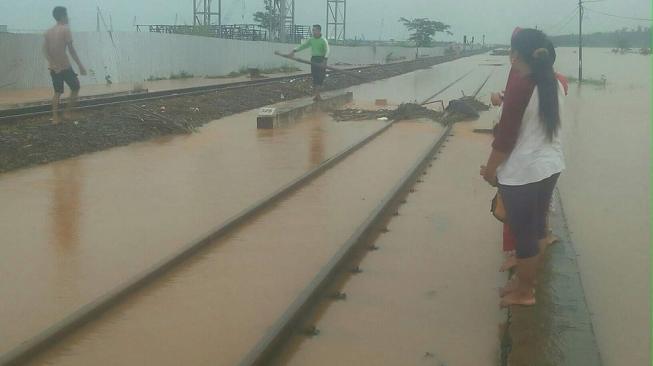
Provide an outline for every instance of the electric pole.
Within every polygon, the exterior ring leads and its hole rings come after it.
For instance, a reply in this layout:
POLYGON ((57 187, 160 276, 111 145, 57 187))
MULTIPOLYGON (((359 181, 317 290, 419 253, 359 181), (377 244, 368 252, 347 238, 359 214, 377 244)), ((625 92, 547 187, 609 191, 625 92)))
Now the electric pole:
POLYGON ((583 4, 582 0, 578 0, 579 12, 579 48, 578 52, 579 62, 578 76, 579 84, 583 81, 582 75, 582 25, 584 9, 583 8, 583 4))

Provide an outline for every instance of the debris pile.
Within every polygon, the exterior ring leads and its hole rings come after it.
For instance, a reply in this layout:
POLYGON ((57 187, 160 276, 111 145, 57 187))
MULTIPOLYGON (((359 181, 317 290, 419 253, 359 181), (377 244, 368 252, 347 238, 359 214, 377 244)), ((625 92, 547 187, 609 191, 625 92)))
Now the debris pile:
POLYGON ((385 119, 383 118, 389 119, 389 117, 393 111, 385 109, 373 110, 367 110, 347 108, 348 109, 336 110, 331 113, 333 119, 337 121, 357 121, 366 120, 385 119))
POLYGON ((437 121, 442 117, 443 113, 428 108, 416 103, 402 103, 396 110, 391 113, 390 118, 397 121, 404 120, 422 118, 427 118, 432 120, 437 121))
POLYGON ((471 96, 464 96, 464 97, 450 101, 440 122, 446 125, 457 122, 479 118, 479 111, 485 111, 489 110, 489 106, 479 101, 471 96))
POLYGON ((479 118, 479 111, 485 111, 489 110, 489 106, 481 102, 470 96, 464 96, 464 97, 450 101, 444 112, 437 111, 416 103, 403 103, 394 110, 383 109, 375 110, 351 109, 336 110, 332 113, 332 117, 337 121, 385 120, 393 120, 397 121, 424 118, 439 122, 446 125, 457 122, 467 120, 479 118))

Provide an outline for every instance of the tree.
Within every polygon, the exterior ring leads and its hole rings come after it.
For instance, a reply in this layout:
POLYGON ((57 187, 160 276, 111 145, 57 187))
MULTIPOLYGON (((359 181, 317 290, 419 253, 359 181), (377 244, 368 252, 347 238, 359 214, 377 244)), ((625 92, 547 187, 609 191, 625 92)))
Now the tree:
POLYGON ((412 32, 408 40, 414 41, 417 47, 426 47, 430 46, 436 33, 441 32, 445 32, 450 35, 454 34, 449 31, 450 26, 441 22, 424 18, 407 19, 403 17, 398 20, 402 22, 407 29, 412 32))
POLYGON ((274 6, 272 2, 274 0, 264 0, 265 6, 265 11, 258 11, 253 14, 254 20, 257 23, 262 27, 269 30, 277 28, 275 23, 279 22, 279 15, 274 6))

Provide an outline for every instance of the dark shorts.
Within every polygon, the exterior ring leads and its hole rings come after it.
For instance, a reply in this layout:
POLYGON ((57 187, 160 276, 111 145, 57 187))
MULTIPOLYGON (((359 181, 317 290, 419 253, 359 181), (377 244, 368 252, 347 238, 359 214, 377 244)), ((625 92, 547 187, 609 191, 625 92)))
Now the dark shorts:
MULTIPOLYGON (((313 84, 315 86, 322 86, 326 75, 326 69, 315 65, 311 65, 311 72, 313 84)), ((324 63, 326 58, 318 56, 314 56, 310 59, 312 63, 324 63)))
POLYGON ((78 91, 80 88, 80 83, 76 73, 74 72, 72 68, 68 68, 57 73, 50 69, 50 73, 52 80, 52 82, 55 93, 64 94, 64 81, 72 91, 78 91))
POLYGON ((506 220, 516 240, 516 254, 517 258, 523 259, 532 257, 538 254, 539 250, 538 241, 546 237, 547 234, 546 221, 553 192, 558 178, 560 174, 557 173, 541 181, 524 185, 514 186, 499 185, 499 190, 501 194, 506 211, 506 220))

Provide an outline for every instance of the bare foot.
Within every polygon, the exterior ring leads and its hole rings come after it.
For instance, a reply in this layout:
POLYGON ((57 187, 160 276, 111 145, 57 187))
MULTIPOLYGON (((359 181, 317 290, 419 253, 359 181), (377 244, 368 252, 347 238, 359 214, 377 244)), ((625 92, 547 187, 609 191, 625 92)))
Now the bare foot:
POLYGON ((504 272, 516 266, 517 264, 516 256, 515 255, 511 255, 509 256, 508 256, 500 268, 500 272, 504 272))
POLYGON ((546 245, 551 245, 557 243, 559 240, 559 238, 551 233, 549 233, 545 239, 546 243, 546 245))
MULTIPOLYGON (((518 288, 518 278, 514 275, 507 283, 505 286, 500 288, 499 291, 500 297, 504 297, 508 294, 517 290, 518 288)), ((531 293, 535 294, 535 289, 533 289, 531 293)))
POLYGON ((502 298, 500 304, 500 308, 505 308, 513 305, 524 306, 531 306, 535 305, 536 301, 534 295, 532 291, 527 291, 525 294, 521 291, 513 291, 502 298))
POLYGON ((517 277, 512 277, 506 284, 505 286, 500 288, 499 291, 500 297, 503 297, 510 293, 515 291, 518 287, 518 281, 517 277))

